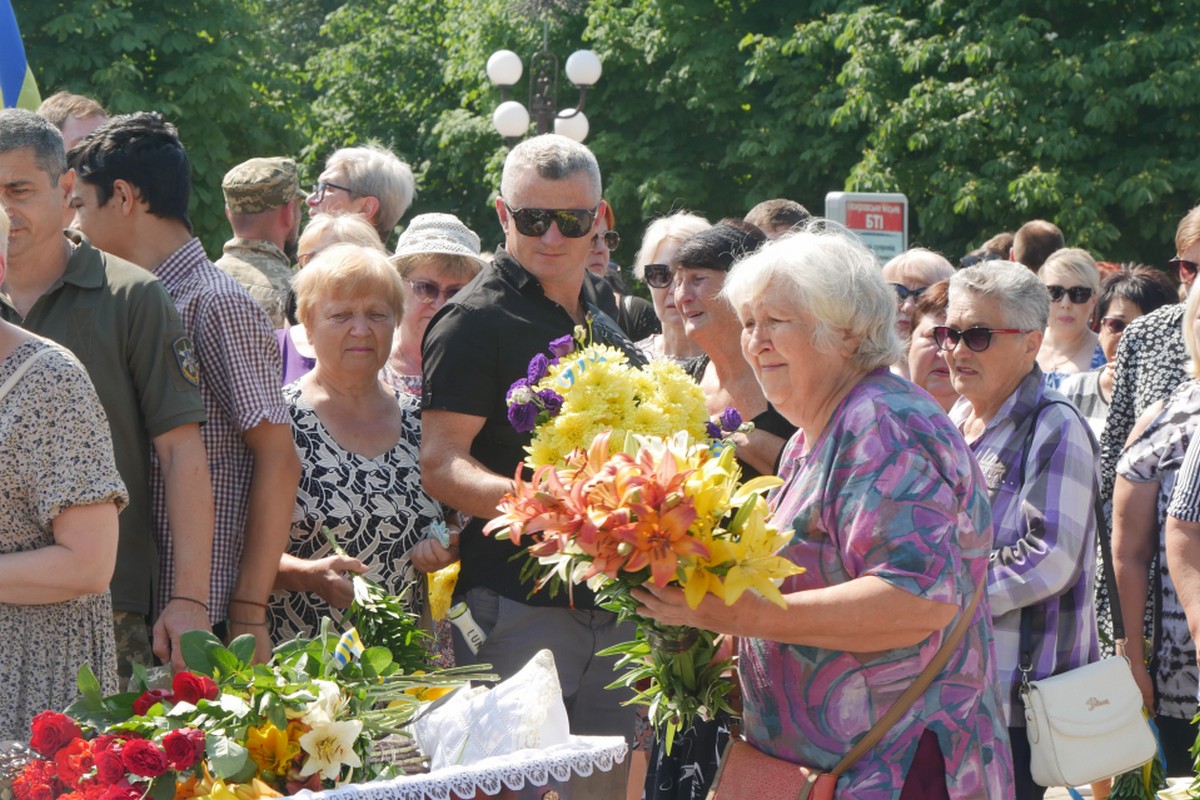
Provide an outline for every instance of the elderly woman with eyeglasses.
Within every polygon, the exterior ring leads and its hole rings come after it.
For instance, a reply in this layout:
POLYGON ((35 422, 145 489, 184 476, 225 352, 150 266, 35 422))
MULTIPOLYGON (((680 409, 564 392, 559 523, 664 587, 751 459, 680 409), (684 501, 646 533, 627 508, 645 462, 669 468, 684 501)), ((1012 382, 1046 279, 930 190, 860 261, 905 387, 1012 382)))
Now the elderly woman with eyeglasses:
POLYGON ((897 295, 897 308, 896 329, 902 342, 907 341, 913 326, 917 305, 923 293, 935 283, 948 279, 955 270, 948 260, 941 255, 925 248, 917 247, 908 250, 890 259, 883 267, 883 276, 897 295))
POLYGON ((687 337, 682 316, 676 303, 671 263, 680 244, 690 236, 712 226, 701 217, 682 210, 668 216, 657 219, 647 227, 633 267, 635 277, 645 282, 649 288, 655 311, 663 330, 635 343, 649 358, 669 358, 682 363, 704 354, 699 345, 687 337))
POLYGON ((1045 677, 1092 662, 1099 656, 1094 599, 1096 556, 1096 522, 1091 512, 1098 487, 1097 456, 1091 433, 1075 408, 1061 394, 1048 389, 1037 359, 1050 309, 1049 292, 1038 276, 1017 263, 993 261, 958 271, 951 279, 946 325, 935 328, 935 338, 944 351, 954 387, 962 396, 950 412, 982 470, 991 503, 994 540, 988 576, 988 595, 996 633, 995 650, 1013 752, 1016 800, 1042 797, 1045 790, 1033 784, 1022 708, 1011 706, 1022 674, 1018 670, 1021 619, 1027 616, 1032 630, 1032 679, 1045 677))
POLYGON ((1054 252, 1037 273, 1050 294, 1050 311, 1044 338, 1037 359, 1049 387, 1057 389, 1068 375, 1086 372, 1104 366, 1106 359, 1097 335, 1091 327, 1100 288, 1100 275, 1094 259, 1087 251, 1079 248, 1064 248, 1054 252))
POLYGON ((804 230, 770 243, 734 266, 722 290, 741 322, 740 347, 767 399, 798 429, 785 448, 780 487, 768 498, 777 524, 793 532, 781 555, 807 570, 782 582, 786 610, 748 592, 730 606, 710 595, 692 611, 679 589, 647 586, 634 592, 647 615, 669 624, 688 624, 738 637, 738 669, 744 702, 743 731, 749 743, 773 757, 829 771, 910 686, 961 619, 966 632, 928 688, 873 747, 838 780, 837 796, 865 800, 888 798, 1010 798, 1011 773, 986 604, 971 605, 986 578, 992 541, 984 482, 960 434, 928 395, 887 370, 902 350, 894 328, 895 294, 883 279, 873 254, 859 242, 834 231, 804 230))
POLYGON ((397 331, 391 355, 382 377, 389 386, 419 397, 422 383, 422 338, 436 312, 479 273, 485 261, 480 254, 480 238, 454 215, 439 213, 418 215, 400 236, 392 262, 405 282, 406 290, 404 314, 397 331))

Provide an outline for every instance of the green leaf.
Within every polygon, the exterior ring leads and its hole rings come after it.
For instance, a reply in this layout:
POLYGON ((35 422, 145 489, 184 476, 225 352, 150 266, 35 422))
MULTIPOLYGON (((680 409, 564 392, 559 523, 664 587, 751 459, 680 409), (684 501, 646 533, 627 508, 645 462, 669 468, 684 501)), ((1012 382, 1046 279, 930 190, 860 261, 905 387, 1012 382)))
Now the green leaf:
POLYGON ((382 674, 387 667, 394 661, 391 653, 386 647, 370 647, 365 650, 362 655, 360 660, 363 665, 364 670, 370 669, 376 675, 382 674))
POLYGON ((248 665, 253 662, 255 653, 256 641, 253 635, 249 634, 244 634, 231 641, 228 648, 243 665, 248 665))
POLYGON ((185 663, 191 671, 212 677, 216 675, 216 666, 212 654, 216 648, 224 649, 219 639, 209 631, 195 630, 186 632, 180 637, 180 645, 185 663))
POLYGON ((80 695, 91 704, 99 704, 102 698, 101 691, 101 687, 98 680, 87 662, 83 662, 80 667, 77 674, 77 685, 80 695))
POLYGON ((248 763, 253 765, 248 749, 222 734, 211 734, 206 737, 206 753, 211 770, 215 777, 225 780, 232 780, 245 769, 248 763))
POLYGON ((177 775, 173 772, 167 772, 155 779, 151 786, 148 796, 151 800, 172 800, 176 792, 176 781, 177 775))
POLYGON ((249 664, 244 663, 231 651, 223 646, 219 645, 210 649, 208 655, 217 671, 225 675, 231 675, 239 672, 249 664))

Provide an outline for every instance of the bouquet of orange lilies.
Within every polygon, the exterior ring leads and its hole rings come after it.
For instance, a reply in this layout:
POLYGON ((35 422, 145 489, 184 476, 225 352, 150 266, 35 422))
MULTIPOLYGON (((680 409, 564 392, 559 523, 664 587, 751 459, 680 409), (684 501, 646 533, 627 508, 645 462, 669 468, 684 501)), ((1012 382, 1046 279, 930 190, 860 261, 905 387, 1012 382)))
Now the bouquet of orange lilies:
POLYGON ((742 484, 732 445, 722 441, 697 441, 683 431, 668 439, 626 433, 620 442, 612 442, 610 432, 597 436, 586 450, 575 450, 563 466, 544 465, 526 482, 518 469, 513 490, 499 505, 500 515, 486 525, 484 531, 529 546, 525 577, 536 575, 535 590, 587 583, 605 607, 639 623, 637 639, 604 652, 622 656, 617 665, 627 671, 615 684, 635 689, 634 702, 649 705, 649 717, 669 748, 676 732, 697 715, 706 718, 728 707, 729 682, 721 677, 731 663, 717 659, 718 637, 713 632, 663 625, 640 616, 630 590, 652 581, 658 587, 680 585, 693 609, 710 593, 732 605, 745 591, 754 591, 783 607, 779 582, 802 570, 776 553, 790 540, 791 531, 779 532, 769 521, 764 492, 780 482, 775 477, 761 477, 742 484), (635 688, 642 679, 649 679, 645 689, 635 688))

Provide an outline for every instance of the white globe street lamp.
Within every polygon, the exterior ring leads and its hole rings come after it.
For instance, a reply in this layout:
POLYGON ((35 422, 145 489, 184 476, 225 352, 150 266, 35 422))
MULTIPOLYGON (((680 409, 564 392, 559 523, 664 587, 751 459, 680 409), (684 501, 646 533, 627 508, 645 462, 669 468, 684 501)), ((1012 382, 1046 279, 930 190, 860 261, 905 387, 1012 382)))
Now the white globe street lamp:
POLYGON ((509 99, 508 92, 520 79, 524 71, 520 57, 511 50, 501 50, 492 54, 487 61, 487 75, 492 84, 500 88, 502 101, 493 114, 493 125, 511 146, 527 135, 531 117, 535 120, 537 134, 556 132, 582 142, 588 134, 589 124, 583 110, 587 91, 599 81, 603 67, 598 56, 590 50, 579 50, 569 56, 565 65, 566 78, 580 91, 574 108, 558 111, 557 103, 558 59, 548 48, 548 27, 544 32, 542 48, 530 58, 528 109, 518 101, 509 99))

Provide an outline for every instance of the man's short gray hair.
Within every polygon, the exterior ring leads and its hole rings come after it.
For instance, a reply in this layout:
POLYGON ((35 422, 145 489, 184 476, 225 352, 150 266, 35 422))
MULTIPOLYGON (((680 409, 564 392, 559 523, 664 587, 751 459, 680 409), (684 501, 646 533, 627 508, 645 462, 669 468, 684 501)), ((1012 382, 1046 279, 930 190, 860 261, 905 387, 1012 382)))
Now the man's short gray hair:
POLYGON ((598 163, 592 151, 584 145, 564 136, 556 134, 546 134, 526 139, 509 152, 503 168, 501 184, 501 197, 509 198, 522 174, 531 170, 540 178, 551 180, 563 180, 581 172, 587 175, 593 190, 594 202, 598 204, 602 194, 602 183, 598 163))
POLYGON ((343 148, 334 152, 326 162, 326 170, 339 170, 345 174, 348 186, 355 195, 376 197, 379 202, 377 218, 374 224, 382 241, 386 242, 400 220, 409 208, 415 195, 415 181, 412 169, 389 150, 375 143, 357 147, 343 148))
POLYGON ((49 176, 51 180, 56 182, 65 171, 67 166, 62 135, 58 128, 45 119, 27 110, 21 109, 1 109, 0 114, 0 154, 22 149, 32 149, 37 167, 49 176))
POLYGON ((990 260, 958 271, 950 279, 950 303, 960 292, 969 292, 982 299, 994 304, 1002 310, 1005 326, 1028 331, 1043 331, 1047 326, 1050 300, 1048 290, 1037 275, 1022 265, 1010 261, 990 260))
POLYGON ((783 305, 800 309, 814 316, 817 324, 812 336, 813 346, 826 353, 836 352, 841 341, 857 338, 861 340, 849 363, 867 371, 891 365, 901 358, 902 348, 895 327, 897 308, 895 291, 883 279, 879 264, 874 254, 850 234, 828 226, 824 220, 814 219, 801 230, 768 243, 756 252, 736 263, 726 278, 723 293, 741 317, 745 304, 768 295, 783 305))

